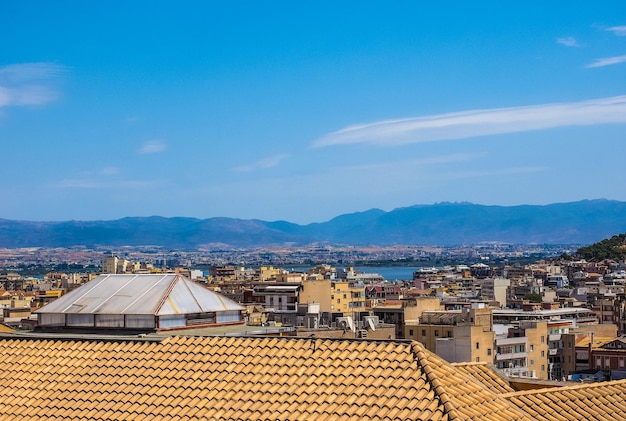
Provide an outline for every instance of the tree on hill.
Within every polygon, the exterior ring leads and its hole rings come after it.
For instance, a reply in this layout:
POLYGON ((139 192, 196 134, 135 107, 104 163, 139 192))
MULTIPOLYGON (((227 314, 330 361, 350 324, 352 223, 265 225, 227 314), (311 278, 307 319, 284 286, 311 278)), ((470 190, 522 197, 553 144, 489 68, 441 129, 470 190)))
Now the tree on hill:
POLYGON ((622 234, 616 235, 609 239, 605 239, 592 245, 580 248, 577 250, 576 255, 580 258, 591 261, 598 261, 606 259, 615 260, 624 260, 626 256, 626 233, 622 234))

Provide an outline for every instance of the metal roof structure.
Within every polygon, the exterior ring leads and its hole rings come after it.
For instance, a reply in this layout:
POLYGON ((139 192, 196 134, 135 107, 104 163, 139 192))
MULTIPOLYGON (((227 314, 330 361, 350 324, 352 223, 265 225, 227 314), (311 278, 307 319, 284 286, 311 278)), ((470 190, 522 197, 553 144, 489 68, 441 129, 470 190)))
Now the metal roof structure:
POLYGON ((182 314, 234 311, 241 311, 245 309, 235 302, 220 295, 181 275, 169 273, 165 274, 107 274, 101 275, 36 311, 39 314, 51 313, 56 314, 149 315, 164 316, 182 314))

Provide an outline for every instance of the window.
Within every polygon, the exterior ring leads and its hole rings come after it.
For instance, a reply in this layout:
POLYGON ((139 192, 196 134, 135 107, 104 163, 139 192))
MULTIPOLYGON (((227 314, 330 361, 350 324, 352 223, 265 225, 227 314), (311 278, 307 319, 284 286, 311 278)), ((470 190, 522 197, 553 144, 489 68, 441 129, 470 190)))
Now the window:
POLYGON ((545 337, 543 336, 541 336, 540 341, 541 339, 541 343, 545 343, 545 337))
POLYGON ((480 362, 480 358, 478 357, 476 357, 475 361, 478 362, 480 362))
POLYGON ((541 357, 544 357, 545 356, 545 352, 543 349, 541 352, 541 357))
POLYGON ((437 330, 435 330, 434 335, 436 337, 440 336, 439 335, 439 331, 437 330))
POLYGON ((534 352, 534 346, 532 343, 530 346, 530 352, 534 352))
POLYGON ((425 337, 426 335, 426 330, 422 330, 422 337, 425 337))
POLYGON ((620 368, 624 368, 625 364, 624 358, 619 358, 619 366, 620 368))
POLYGON ((414 334, 414 333, 413 329, 410 329, 409 332, 409 336, 411 336, 411 338, 414 334))
POLYGON ((544 372, 545 370, 545 365, 541 365, 541 371, 544 372))
POLYGON ((487 355, 490 356, 492 355, 492 351, 491 348, 488 348, 487 351, 487 355))
POLYGON ((534 366, 534 359, 531 359, 530 361, 530 365, 533 366, 534 366))
POLYGON ((480 346, 479 342, 477 342, 475 343, 475 347, 477 350, 481 347, 480 346))
POLYGON ((452 331, 447 331, 447 337, 450 338, 452 337, 452 331))

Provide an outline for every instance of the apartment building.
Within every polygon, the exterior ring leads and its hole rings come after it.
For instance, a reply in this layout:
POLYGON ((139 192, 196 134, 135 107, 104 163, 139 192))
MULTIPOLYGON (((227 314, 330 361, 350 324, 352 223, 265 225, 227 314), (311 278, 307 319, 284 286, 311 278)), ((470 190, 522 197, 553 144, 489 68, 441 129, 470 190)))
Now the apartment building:
POLYGON ((440 310, 441 306, 439 298, 435 297, 421 297, 417 298, 398 300, 388 300, 383 303, 377 305, 372 308, 372 314, 380 319, 384 323, 396 325, 396 338, 411 338, 414 334, 408 326, 417 323, 423 312, 429 310, 440 310))
POLYGON ((355 282, 348 280, 336 280, 331 283, 331 312, 335 315, 339 315, 350 316, 357 320, 360 319, 360 314, 367 311, 365 304, 365 285, 360 282, 355 282))
POLYGON ((515 325, 494 325, 496 331, 495 346, 496 352, 494 362, 495 366, 508 376, 513 377, 531 378, 547 380, 549 371, 548 360, 548 321, 523 321, 515 325))
POLYGON ((493 355, 494 333, 492 329, 492 310, 482 305, 475 305, 474 307, 457 310, 429 310, 423 311, 419 319, 406 323, 405 332, 406 338, 421 342, 426 348, 452 362, 470 361, 487 362, 493 362, 493 355))

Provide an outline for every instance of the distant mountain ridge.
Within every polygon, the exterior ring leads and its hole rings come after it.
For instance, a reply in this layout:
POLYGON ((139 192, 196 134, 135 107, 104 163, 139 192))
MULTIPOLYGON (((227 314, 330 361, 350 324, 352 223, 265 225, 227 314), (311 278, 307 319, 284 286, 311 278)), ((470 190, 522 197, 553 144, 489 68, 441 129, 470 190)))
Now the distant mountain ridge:
POLYGON ((204 245, 219 244, 235 247, 252 247, 286 245, 302 245, 316 243, 342 245, 449 245, 474 244, 493 241, 517 244, 589 244, 622 232, 626 232, 626 202, 598 199, 547 205, 491 206, 468 203, 443 203, 398 208, 388 212, 378 209, 341 215, 326 222, 301 225, 284 221, 271 222, 220 217, 204 219, 180 217, 129 217, 108 221, 84 221, 38 222, 0 219, 0 247, 66 247, 80 245, 91 246, 95 245, 124 246, 155 245, 179 249, 194 249, 204 245))

